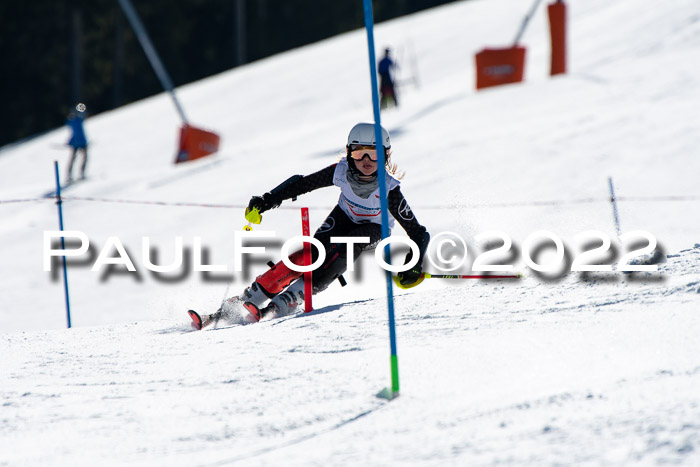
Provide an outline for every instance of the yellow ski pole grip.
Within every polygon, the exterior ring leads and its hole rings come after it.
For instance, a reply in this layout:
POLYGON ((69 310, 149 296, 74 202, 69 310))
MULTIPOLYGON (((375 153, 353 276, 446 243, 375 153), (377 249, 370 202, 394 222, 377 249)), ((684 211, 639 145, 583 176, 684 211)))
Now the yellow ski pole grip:
POLYGON ((262 219, 262 217, 260 213, 258 208, 254 208, 252 209, 246 208, 245 213, 245 218, 251 223, 256 224, 260 224, 262 219))

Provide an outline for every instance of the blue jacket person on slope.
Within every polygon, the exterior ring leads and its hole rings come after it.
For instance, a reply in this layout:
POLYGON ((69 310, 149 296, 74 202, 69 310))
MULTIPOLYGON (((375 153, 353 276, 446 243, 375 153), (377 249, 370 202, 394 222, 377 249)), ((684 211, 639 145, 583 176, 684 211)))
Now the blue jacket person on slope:
POLYGON ((391 59, 391 50, 387 47, 384 57, 378 62, 378 73, 380 77, 380 108, 385 109, 392 106, 397 107, 398 105, 398 101, 395 82, 393 76, 394 70, 399 66, 391 59))
POLYGON ((83 125, 83 121, 85 117, 86 108, 84 104, 80 103, 76 105, 75 110, 69 113, 66 123, 72 132, 68 145, 72 148, 72 153, 68 169, 67 183, 70 183, 74 180, 72 175, 74 163, 75 163, 79 152, 81 152, 83 157, 81 166, 80 179, 85 179, 85 174, 88 156, 87 149, 88 144, 83 125))

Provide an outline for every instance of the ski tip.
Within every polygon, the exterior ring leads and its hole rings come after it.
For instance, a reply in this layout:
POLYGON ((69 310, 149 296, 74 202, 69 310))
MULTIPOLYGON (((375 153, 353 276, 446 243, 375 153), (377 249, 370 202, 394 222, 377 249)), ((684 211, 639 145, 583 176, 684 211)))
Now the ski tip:
POLYGON ((243 307, 248 311, 251 316, 255 321, 255 322, 259 322, 262 316, 261 317, 261 312, 259 308, 254 304, 250 302, 245 302, 244 304, 243 302, 243 307))
POLYGON ((197 330, 201 330, 202 328, 202 320, 200 316, 196 311, 192 310, 188 310, 189 315, 192 320, 191 326, 195 329, 197 330))

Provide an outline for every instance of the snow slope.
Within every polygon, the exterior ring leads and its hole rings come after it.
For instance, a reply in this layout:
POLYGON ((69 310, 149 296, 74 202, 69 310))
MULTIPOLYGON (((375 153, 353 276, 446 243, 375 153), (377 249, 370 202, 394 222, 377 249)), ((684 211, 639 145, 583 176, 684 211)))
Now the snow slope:
MULTIPOLYGON (((94 250, 69 268, 73 329, 66 330, 61 274, 43 271, 43 231, 57 229, 56 204, 40 197, 53 188, 53 159, 67 166, 65 127, 0 152, 0 354, 0 465, 281 465, 348 465, 625 464, 700 464, 700 245, 698 132, 700 8, 696 1, 569 1, 570 74, 550 79, 546 11, 541 5, 522 40, 528 49, 525 83, 475 93, 473 55, 484 46, 509 46, 528 5, 512 0, 476 0, 449 5, 377 26, 377 47, 394 46, 404 65, 400 79, 407 81, 418 71, 419 84, 401 88, 401 106, 381 116, 392 135, 394 158, 407 174, 401 187, 420 220, 432 233, 455 232, 468 241, 471 257, 461 271, 467 274, 475 252, 485 247, 473 238, 481 232, 500 229, 514 240, 513 264, 526 278, 514 282, 428 280, 410 291, 395 291, 401 396, 389 403, 373 396, 389 382, 389 353, 384 276, 368 254, 345 288, 335 284, 314 299, 316 311, 250 325, 231 324, 203 332, 190 332, 185 309, 214 310, 224 296, 236 294, 265 268, 261 259, 241 273, 233 272, 233 234, 243 227, 242 209, 251 195, 263 193, 293 174, 313 172, 337 160, 351 125, 372 119, 365 32, 357 31, 246 66, 177 90, 192 123, 220 132, 223 146, 217 156, 173 167, 178 119, 165 94, 87 120, 85 129, 92 143, 88 180, 67 189, 64 210, 66 229, 86 232, 94 250), (526 266, 520 254, 527 236, 544 228, 563 238, 570 256, 576 254, 575 235, 594 228, 616 237, 608 191, 608 176, 616 183, 622 231, 645 230, 659 239, 659 273, 610 272, 543 277, 526 266), (141 241, 146 235, 156 247, 159 265, 172 261, 176 236, 190 249, 200 236, 211 264, 225 264, 230 272, 205 275, 185 270, 155 275, 143 266, 141 241), (89 270, 95 258, 113 235, 123 242, 139 273, 89 270)), ((299 234, 299 206, 309 206, 315 229, 337 200, 337 191, 328 187, 266 214, 260 229, 275 230, 280 240, 299 234)), ((265 256, 275 260, 279 253, 272 247, 265 256)))

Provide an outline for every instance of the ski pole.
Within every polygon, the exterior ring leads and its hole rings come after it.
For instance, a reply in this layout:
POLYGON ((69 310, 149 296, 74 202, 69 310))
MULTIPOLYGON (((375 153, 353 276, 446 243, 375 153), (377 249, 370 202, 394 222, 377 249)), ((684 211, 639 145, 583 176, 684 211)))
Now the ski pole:
POLYGON ((492 279, 521 278, 524 276, 522 274, 510 275, 454 275, 434 274, 424 273, 423 275, 425 279, 431 278, 454 279, 492 279))
POLYGON ((435 274, 423 273, 416 282, 406 285, 401 284, 399 277, 394 275, 393 279, 394 283, 401 289, 407 289, 412 288, 420 284, 425 279, 433 278, 448 279, 516 279, 523 278, 522 274, 518 273, 514 275, 455 275, 435 274))

